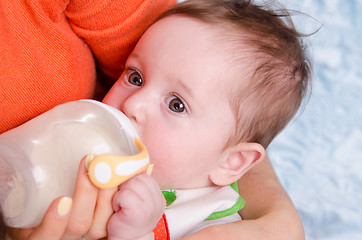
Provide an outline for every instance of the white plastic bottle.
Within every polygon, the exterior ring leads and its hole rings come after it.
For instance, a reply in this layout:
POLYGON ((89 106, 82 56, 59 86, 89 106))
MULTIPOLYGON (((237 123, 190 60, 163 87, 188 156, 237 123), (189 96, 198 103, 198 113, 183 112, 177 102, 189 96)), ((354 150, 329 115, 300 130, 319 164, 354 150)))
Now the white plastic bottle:
POLYGON ((59 196, 72 196, 74 189, 79 162, 85 155, 90 153, 98 155, 107 153, 126 156, 137 154, 139 150, 134 143, 136 132, 128 118, 116 109, 96 101, 88 100, 80 100, 60 105, 20 126, 0 135, 0 204, 6 225, 18 228, 25 228, 37 226, 42 219, 44 214, 52 201, 59 196))

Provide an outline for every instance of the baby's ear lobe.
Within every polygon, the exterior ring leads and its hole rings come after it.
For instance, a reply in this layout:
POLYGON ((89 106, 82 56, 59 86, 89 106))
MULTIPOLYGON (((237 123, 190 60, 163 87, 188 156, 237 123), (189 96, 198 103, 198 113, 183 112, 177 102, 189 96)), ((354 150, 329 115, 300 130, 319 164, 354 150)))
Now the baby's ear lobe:
POLYGON ((228 149, 225 157, 218 167, 211 172, 210 176, 210 180, 216 185, 225 186, 223 185, 228 185, 236 181, 249 170, 254 166, 263 160, 265 155, 265 149, 261 145, 257 143, 252 143, 244 142, 228 149))

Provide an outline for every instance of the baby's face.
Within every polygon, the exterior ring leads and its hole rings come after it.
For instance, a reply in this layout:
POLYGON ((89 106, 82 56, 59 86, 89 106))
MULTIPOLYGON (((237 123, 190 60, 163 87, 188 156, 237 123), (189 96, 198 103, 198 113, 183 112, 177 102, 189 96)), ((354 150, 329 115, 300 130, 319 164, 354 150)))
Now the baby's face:
POLYGON ((183 189, 210 186, 209 173, 218 166, 225 153, 224 145, 235 129, 235 119, 229 103, 229 88, 236 73, 230 67, 227 51, 223 51, 222 42, 213 40, 214 33, 208 25, 185 17, 173 16, 161 20, 153 25, 143 36, 126 62, 126 69, 103 101, 121 110, 130 118, 139 133, 141 140, 146 146, 149 152, 151 161, 155 164, 153 175, 162 189, 173 188, 183 189))

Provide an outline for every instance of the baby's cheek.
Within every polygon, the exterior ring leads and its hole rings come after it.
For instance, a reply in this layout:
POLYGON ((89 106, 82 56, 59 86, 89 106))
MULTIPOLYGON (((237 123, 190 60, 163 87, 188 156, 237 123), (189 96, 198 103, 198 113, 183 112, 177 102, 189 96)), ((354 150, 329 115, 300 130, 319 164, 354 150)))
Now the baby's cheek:
POLYGON ((172 166, 168 164, 158 165, 155 164, 154 169, 152 173, 152 175, 160 186, 161 189, 172 189, 177 188, 180 184, 180 177, 182 174, 182 172, 176 169, 172 166))

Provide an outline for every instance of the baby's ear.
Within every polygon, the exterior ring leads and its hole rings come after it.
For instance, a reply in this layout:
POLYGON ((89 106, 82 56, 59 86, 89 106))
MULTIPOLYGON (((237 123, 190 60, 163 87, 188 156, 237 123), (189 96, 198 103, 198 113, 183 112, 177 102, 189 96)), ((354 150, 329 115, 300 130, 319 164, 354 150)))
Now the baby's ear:
POLYGON ((261 145, 257 143, 252 143, 244 142, 233 147, 228 148, 225 153, 226 153, 224 158, 217 167, 211 172, 209 176, 211 181, 215 184, 221 186, 228 185, 236 181, 249 170, 264 159, 265 153, 265 149, 261 145))

